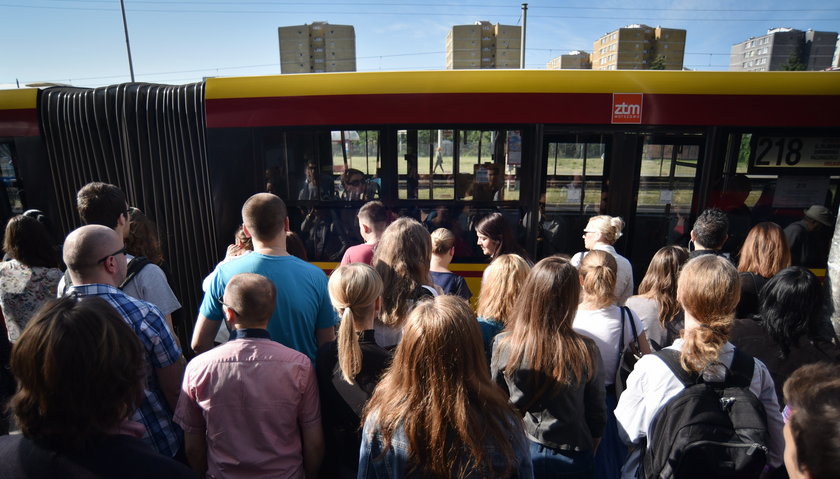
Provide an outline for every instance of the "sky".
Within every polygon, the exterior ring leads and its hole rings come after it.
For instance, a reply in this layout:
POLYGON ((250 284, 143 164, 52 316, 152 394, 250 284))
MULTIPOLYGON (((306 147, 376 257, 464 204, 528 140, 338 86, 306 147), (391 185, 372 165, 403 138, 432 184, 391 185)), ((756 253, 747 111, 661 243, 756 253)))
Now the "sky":
MULTIPOLYGON (((510 25, 522 25, 520 2, 495 0, 466 0, 459 2, 443 0, 347 0, 280 1, 258 0, 124 0, 136 81, 175 84, 195 82, 209 76, 243 76, 280 74, 277 27, 322 21, 355 26, 358 71, 431 70, 445 69, 445 38, 451 26, 484 20, 510 25)), ((685 67, 697 70, 727 70, 731 45, 766 33, 769 28, 782 27, 840 32, 840 3, 836 0, 799 0, 794 2, 775 0, 731 1, 717 0, 535 0, 527 3, 526 69, 544 69, 550 59, 573 50, 592 51, 593 42, 603 34, 636 23, 687 30, 685 67)), ((49 81, 93 88, 130 81, 124 30, 119 0, 0 0, 0 88, 49 81)))

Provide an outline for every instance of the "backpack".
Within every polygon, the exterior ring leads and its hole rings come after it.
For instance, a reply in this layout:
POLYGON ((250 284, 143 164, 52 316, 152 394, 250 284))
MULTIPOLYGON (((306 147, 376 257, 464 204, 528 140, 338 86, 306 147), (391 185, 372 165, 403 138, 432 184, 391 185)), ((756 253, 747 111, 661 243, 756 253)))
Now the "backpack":
MULTIPOLYGON (((118 289, 123 290, 146 265, 151 264, 151 262, 146 256, 138 256, 133 258, 128 262, 127 267, 126 277, 122 283, 118 287, 118 289)), ((64 278, 65 290, 71 286, 72 286, 72 281, 69 274, 69 271, 65 271, 64 278)))
POLYGON ((665 349, 654 354, 666 363, 676 377, 684 384, 685 388, 667 403, 655 416, 651 429, 652 444, 647 444, 639 477, 652 478, 684 478, 735 477, 740 478, 759 477, 767 462, 769 435, 765 410, 758 398, 749 390, 754 368, 754 358, 735 350, 732 364, 723 383, 704 382, 701 375, 683 370, 679 362, 679 350, 665 349))

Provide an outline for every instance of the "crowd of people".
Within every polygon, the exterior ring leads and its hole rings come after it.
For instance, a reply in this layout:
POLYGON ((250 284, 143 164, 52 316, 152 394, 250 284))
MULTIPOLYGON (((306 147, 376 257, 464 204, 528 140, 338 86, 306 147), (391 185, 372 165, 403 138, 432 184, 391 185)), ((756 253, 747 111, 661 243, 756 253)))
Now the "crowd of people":
POLYGON ((379 201, 366 202, 357 215, 360 244, 346 249, 341 263, 329 276, 306 260, 305 242, 291 232, 285 202, 271 193, 256 193, 242 205, 242 224, 223 261, 203 280, 204 293, 189 346, 197 355, 187 363, 170 317, 181 305, 166 282, 165 264, 152 220, 127 203, 125 194, 115 185, 91 183, 79 190, 76 201, 84 225, 69 233, 58 250, 40 212, 27 212, 8 221, 3 247, 7 258, 0 265, 0 302, 6 330, 1 336, 0 398, 5 403, 0 418, 0 477, 210 477, 214 478, 581 477, 840 477, 840 349, 823 309, 823 287, 811 271, 792 264, 785 232, 774 223, 761 223, 750 229, 736 262, 721 252, 729 231, 726 213, 711 208, 698 216, 690 233, 692 249, 666 245, 654 255, 635 296, 632 264, 614 248, 626 224, 620 217, 593 216, 583 231, 584 250, 572 256, 557 254, 534 262, 517 242, 505 217, 495 212, 475 222, 476 242, 489 260, 477 296, 450 267, 457 241, 453 232, 394 215, 379 201))

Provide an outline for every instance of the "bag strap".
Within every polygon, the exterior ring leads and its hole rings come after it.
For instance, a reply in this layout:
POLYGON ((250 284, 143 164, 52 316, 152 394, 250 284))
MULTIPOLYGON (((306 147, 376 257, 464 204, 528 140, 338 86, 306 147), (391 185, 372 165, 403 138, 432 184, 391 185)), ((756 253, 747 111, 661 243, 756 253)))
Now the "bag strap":
MULTIPOLYGON (((749 387, 751 383, 754 370, 754 361, 752 357, 735 349, 731 366, 728 370, 726 378, 724 382, 724 387, 749 387)), ((687 387, 703 381, 702 376, 697 373, 691 373, 683 369, 680 364, 680 352, 673 349, 663 349, 654 353, 659 358, 666 364, 674 375, 687 387)))
POLYGON ((686 371, 680 366, 680 351, 666 348, 652 353, 666 364, 677 379, 686 387, 696 384, 700 378, 699 374, 686 371))
POLYGON ((345 402, 360 419, 364 406, 368 399, 368 395, 361 388, 357 380, 351 385, 343 379, 339 363, 336 363, 332 376, 332 383, 338 393, 345 402))
POLYGON ((151 262, 147 257, 143 256, 139 256, 132 258, 129 262, 127 266, 127 271, 125 280, 119 285, 119 289, 123 290, 135 277, 146 265, 151 264, 151 262))
MULTIPOLYGON (((633 342, 637 352, 641 354, 640 344, 638 338, 639 335, 636 328, 635 323, 633 319, 632 313, 627 306, 622 306, 622 318, 624 317, 625 311, 630 323, 633 336, 632 335, 633 342)), ((622 328, 622 335, 623 333, 623 326, 622 328)), ((622 344, 623 346, 623 339, 622 344)))

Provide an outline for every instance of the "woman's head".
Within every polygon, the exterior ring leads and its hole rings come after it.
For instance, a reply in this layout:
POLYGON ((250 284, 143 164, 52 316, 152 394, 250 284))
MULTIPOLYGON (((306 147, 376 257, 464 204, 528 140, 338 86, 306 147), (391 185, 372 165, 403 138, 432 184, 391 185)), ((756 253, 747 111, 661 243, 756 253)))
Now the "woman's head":
POLYGON ((584 240, 586 249, 592 250, 597 243, 613 244, 621 237, 625 222, 619 217, 613 217, 605 215, 591 217, 584 231, 584 240))
POLYGON ((584 255, 580 268, 580 276, 582 280, 583 292, 586 300, 601 308, 608 306, 615 303, 615 287, 617 275, 617 264, 615 258, 610 254, 604 251, 598 250, 593 250, 584 255))
POLYGON ((513 452, 510 439, 512 427, 521 427, 508 404, 508 398, 491 382, 481 340, 481 333, 474 314, 467 302, 457 296, 444 295, 420 301, 408 316, 390 368, 385 374, 367 405, 365 415, 373 414, 387 450, 396 429, 403 428, 408 442, 409 472, 417 470, 432 477, 456 475, 464 468, 472 467, 492 477, 493 465, 485 446, 490 439, 508 460, 508 468, 512 466, 513 452))
POLYGON ((135 256, 146 256, 152 263, 160 265, 164 260, 157 228, 154 222, 138 208, 130 207, 129 210, 130 223, 129 228, 129 234, 125 241, 126 250, 131 254, 135 256))
POLYGON ((38 266, 45 267, 59 267, 58 254, 51 243, 49 234, 44 225, 33 217, 22 215, 18 215, 10 218, 6 226, 3 247, 6 254, 23 264, 32 267, 38 266))
POLYGON ((790 250, 783 230, 777 224, 770 222, 763 222, 755 225, 750 231, 740 251, 738 271, 745 272, 750 272, 766 278, 771 277, 791 264, 790 250))
POLYGON ((361 369, 362 354, 357 340, 356 333, 373 327, 373 319, 379 307, 383 290, 382 280, 373 268, 366 264, 360 263, 354 263, 347 265, 341 266, 330 275, 328 286, 331 301, 341 320, 338 337, 339 357, 339 362, 343 378, 352 385, 355 377, 361 369))
POLYGON ((671 245, 661 248, 652 258, 645 275, 639 287, 639 294, 655 299, 659 306, 659 320, 662 325, 670 321, 679 313, 681 309, 676 299, 678 277, 682 266, 688 261, 689 255, 685 248, 671 245))
POLYGON ((795 266, 783 269, 770 279, 761 290, 759 312, 764 326, 772 338, 780 345, 783 356, 789 354, 791 345, 795 343, 800 336, 807 335, 813 337, 819 336, 820 320, 823 316, 823 290, 818 278, 806 268, 795 266))
POLYGON ((501 322, 507 324, 514 310, 514 307, 531 268, 526 260, 517 254, 505 254, 499 256, 488 265, 483 274, 480 294, 478 299, 477 314, 485 318, 491 318, 501 322))
POLYGON ((524 360, 530 369, 540 371, 562 383, 578 384, 586 374, 593 374, 594 364, 583 339, 572 328, 580 297, 580 283, 578 271, 566 258, 551 256, 539 261, 530 272, 515 308, 510 334, 503 339, 509 351, 508 363, 505 367, 505 374, 510 375, 522 366, 524 360))
POLYGON ((447 255, 451 253, 454 247, 456 238, 450 230, 446 228, 437 228, 431 233, 432 249, 432 253, 436 255, 447 255))
POLYGON ((689 327, 689 318, 686 319, 685 343, 682 350, 681 360, 684 368, 690 371, 700 371, 713 361, 717 360, 720 349, 728 339, 731 330, 734 313, 740 297, 740 283, 736 269, 728 259, 715 255, 703 255, 689 261, 682 270, 678 281, 677 298, 688 316, 694 321, 697 327, 689 327))
POLYGON ((475 229, 478 239, 477 243, 481 248, 483 253, 494 260, 498 255, 506 253, 516 253, 524 256, 524 252, 514 238, 512 230, 502 214, 498 212, 493 212, 483 218, 476 224, 475 229))
POLYGON ((106 433, 134 412, 142 398, 146 374, 143 349, 136 335, 115 309, 103 300, 95 297, 66 297, 49 302, 36 313, 18 340, 12 353, 11 368, 18 381, 19 388, 11 403, 23 434, 29 438, 43 441, 57 449, 81 449, 92 439, 106 433))
POLYGON ((423 225, 411 218, 404 217, 398 219, 387 227, 375 249, 373 261, 374 267, 381 277, 385 286, 383 298, 383 312, 380 318, 386 325, 397 326, 404 321, 409 302, 420 287, 425 284, 431 284, 429 277, 432 247, 430 234, 423 225))

